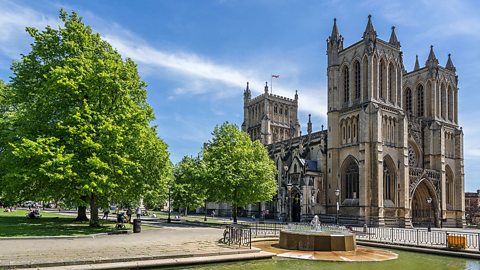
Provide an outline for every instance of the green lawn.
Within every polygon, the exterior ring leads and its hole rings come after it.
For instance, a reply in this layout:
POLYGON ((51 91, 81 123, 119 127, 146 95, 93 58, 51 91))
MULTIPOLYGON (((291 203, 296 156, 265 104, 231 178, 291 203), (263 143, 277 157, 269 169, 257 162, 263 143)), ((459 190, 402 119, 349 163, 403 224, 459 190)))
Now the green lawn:
MULTIPOLYGON (((3 212, 3 208, 0 214, 0 237, 21 237, 44 236, 63 236, 86 235, 116 231, 114 222, 105 222, 101 221, 101 227, 97 228, 90 228, 88 222, 74 222, 74 216, 67 216, 53 213, 41 212, 41 219, 29 219, 25 217, 28 211, 22 210, 18 210, 15 212, 3 212)), ((125 224, 128 230, 131 230, 131 224, 125 224)))

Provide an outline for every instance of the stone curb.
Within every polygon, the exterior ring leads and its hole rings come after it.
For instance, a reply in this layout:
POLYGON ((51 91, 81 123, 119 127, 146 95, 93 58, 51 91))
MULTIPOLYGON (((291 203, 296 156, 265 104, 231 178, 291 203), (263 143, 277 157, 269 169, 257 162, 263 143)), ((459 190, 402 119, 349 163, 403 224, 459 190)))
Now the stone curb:
MULTIPOLYGON (((67 266, 94 265, 101 264, 113 264, 117 263, 121 264, 131 262, 147 261, 158 260, 175 260, 189 258, 199 258, 215 256, 221 256, 245 254, 253 254, 263 252, 257 248, 253 248, 251 249, 224 251, 203 253, 175 255, 168 255, 146 256, 140 256, 125 258, 121 258, 89 260, 64 261, 50 262, 37 263, 33 262, 21 264, 8 264, 0 265, 0 269, 6 268, 7 269, 11 269, 24 268, 28 269, 35 268, 44 268, 61 267, 58 269, 66 269, 67 266)), ((102 269, 111 269, 109 268, 99 268, 102 269)), ((123 268, 129 268, 124 266, 123 266, 123 268)), ((86 269, 84 268, 77 268, 80 269, 86 269)))
POLYGON ((408 251, 418 252, 431 254, 447 256, 454 257, 458 257, 474 259, 480 259, 480 253, 476 253, 469 251, 454 251, 441 248, 431 247, 421 247, 411 246, 399 244, 389 244, 369 241, 357 240, 357 244, 365 246, 369 246, 376 247, 394 249, 408 251))
POLYGON ((38 268, 36 269, 55 270, 65 269, 69 270, 92 269, 98 270, 103 269, 131 269, 148 268, 159 267, 176 266, 187 265, 202 264, 235 261, 243 260, 266 259, 272 258, 275 254, 262 251, 261 252, 238 254, 228 254, 199 257, 191 257, 162 259, 144 260, 138 260, 121 262, 111 263, 89 264, 70 266, 44 267, 38 268))
POLYGON ((84 238, 95 238, 103 236, 113 235, 126 234, 132 234, 132 232, 130 231, 112 231, 114 232, 101 233, 89 235, 68 236, 41 236, 21 237, 0 237, 0 241, 17 240, 52 240, 59 239, 68 240, 84 238))

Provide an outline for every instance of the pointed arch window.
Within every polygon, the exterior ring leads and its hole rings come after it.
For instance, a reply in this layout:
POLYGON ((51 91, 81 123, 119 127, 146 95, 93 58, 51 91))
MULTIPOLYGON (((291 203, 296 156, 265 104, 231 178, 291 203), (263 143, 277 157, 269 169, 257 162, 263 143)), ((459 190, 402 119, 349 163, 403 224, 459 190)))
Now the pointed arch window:
POLYGON ((450 169, 451 168, 447 168, 446 177, 446 201, 447 205, 452 206, 453 206, 454 202, 454 195, 453 197, 454 192, 453 175, 450 169))
POLYGON ((355 100, 360 99, 361 87, 361 74, 360 63, 357 61, 355 61, 354 64, 355 88, 355 100))
POLYGON ((421 117, 424 116, 424 89, 422 85, 419 85, 417 88, 417 116, 421 117))
POLYGON ((446 92, 445 85, 442 83, 440 90, 441 92, 441 117, 444 119, 446 119, 446 108, 447 104, 446 97, 446 92))
POLYGON ((412 92, 410 88, 407 88, 405 92, 405 110, 409 116, 413 114, 412 97, 412 92))
POLYGON ((349 71, 348 67, 345 66, 343 70, 343 81, 344 103, 348 103, 349 101, 350 94, 349 89, 349 71))
POLYGON ((380 89, 379 94, 381 99, 385 99, 386 93, 385 94, 386 83, 385 64, 383 59, 380 60, 379 73, 379 83, 380 89))
POLYGON ((453 96, 453 92, 450 86, 448 88, 448 118, 451 122, 453 119, 453 103, 454 105, 453 96))
POLYGON ((388 77, 389 85, 389 92, 388 97, 389 95, 389 101, 392 103, 394 103, 394 99, 395 83, 395 70, 393 64, 390 63, 389 66, 389 79, 388 77))
POLYGON ((367 99, 368 97, 368 62, 367 57, 364 57, 363 64, 362 69, 363 67, 363 79, 362 77, 363 83, 363 95, 364 99, 367 99))
POLYGON ((343 178, 343 193, 345 197, 345 199, 358 199, 359 191, 359 169, 357 163, 352 159, 351 159, 345 169, 344 175, 343 178))
POLYGON ((395 176, 393 170, 389 168, 389 167, 384 159, 383 183, 384 185, 384 193, 383 191, 384 200, 389 200, 393 202, 395 202, 395 176))

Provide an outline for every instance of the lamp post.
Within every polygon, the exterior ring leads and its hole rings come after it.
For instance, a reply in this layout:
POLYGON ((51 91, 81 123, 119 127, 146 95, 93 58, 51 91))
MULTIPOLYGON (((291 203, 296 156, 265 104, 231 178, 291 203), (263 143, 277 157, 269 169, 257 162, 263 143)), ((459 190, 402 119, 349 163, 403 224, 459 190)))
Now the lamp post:
POLYGON ((205 198, 204 203, 204 220, 206 223, 207 219, 207 201, 205 198))
POLYGON ((339 222, 339 200, 340 190, 338 189, 335 190, 336 202, 336 223, 338 226, 339 222))
POLYGON ((429 208, 429 219, 428 228, 428 232, 431 232, 431 208, 432 198, 430 197, 429 196, 426 200, 427 204, 428 202, 429 208))
POLYGON ((171 188, 169 185, 168 192, 168 217, 167 222, 170 223, 171 223, 171 215, 170 217, 171 213, 171 188))
POLYGON ((287 212, 288 210, 287 220, 288 222, 291 221, 291 199, 292 201, 291 194, 292 184, 290 183, 288 183, 287 186, 288 193, 287 198, 287 212))
POLYGON ((285 210, 287 211, 287 215, 286 217, 288 223, 290 216, 290 206, 289 199, 290 197, 291 183, 289 183, 288 178, 288 166, 286 165, 283 166, 284 172, 285 181, 287 184, 287 193, 285 199, 286 209, 285 210))

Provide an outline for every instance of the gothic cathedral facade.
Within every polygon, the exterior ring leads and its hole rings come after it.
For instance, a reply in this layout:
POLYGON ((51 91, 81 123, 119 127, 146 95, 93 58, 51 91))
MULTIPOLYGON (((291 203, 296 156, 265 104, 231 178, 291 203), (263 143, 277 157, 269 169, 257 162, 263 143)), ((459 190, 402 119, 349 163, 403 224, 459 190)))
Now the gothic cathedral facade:
POLYGON ((389 42, 378 38, 369 15, 366 28, 361 40, 345 48, 335 20, 331 36, 327 39, 328 73, 328 124, 325 130, 312 132, 312 124, 309 118, 306 136, 301 134, 297 116, 298 104, 298 94, 292 99, 270 94, 266 85, 265 93, 252 99, 248 84, 244 94, 244 122, 241 128, 254 139, 260 139, 266 146, 277 167, 278 194, 272 201, 259 206, 273 217, 290 221, 307 221, 317 214, 321 219, 347 224, 378 226, 397 226, 404 227, 433 225, 439 227, 463 227, 465 223, 463 145, 463 133, 458 124, 458 76, 449 54, 445 67, 440 66, 432 47, 425 65, 421 68, 417 57, 414 69, 408 73, 404 67, 401 48, 393 26, 389 42))

